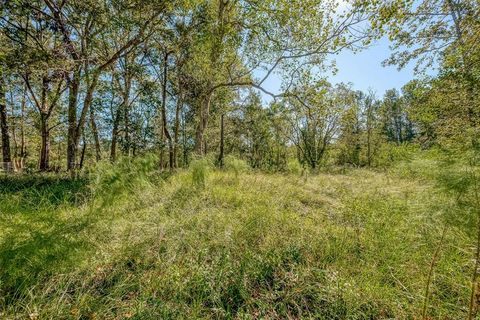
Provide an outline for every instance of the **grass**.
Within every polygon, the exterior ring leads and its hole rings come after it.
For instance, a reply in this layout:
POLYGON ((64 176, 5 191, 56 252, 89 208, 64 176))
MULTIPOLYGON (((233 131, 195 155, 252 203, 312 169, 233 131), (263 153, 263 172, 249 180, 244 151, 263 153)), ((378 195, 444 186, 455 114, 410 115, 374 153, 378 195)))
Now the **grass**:
MULTIPOLYGON (((148 173, 148 163, 141 162, 133 165, 120 166, 121 170, 134 170, 139 166, 146 168, 138 178, 135 173, 126 179, 111 166, 101 168, 102 175, 87 180, 73 181, 55 178, 4 178, 0 183, 0 318, 5 319, 377 319, 383 318, 412 319, 420 317, 430 263, 446 223, 448 228, 433 274, 427 315, 433 319, 460 319, 465 317, 468 307, 474 227, 452 217, 460 215, 454 197, 442 191, 428 175, 415 174, 414 168, 400 167, 387 173, 356 169, 340 174, 326 173, 305 177, 254 172, 210 171, 202 180, 203 189, 195 185, 190 172, 181 172, 161 180, 148 173), (405 179, 405 170, 411 173, 405 179)), ((430 165, 413 164, 427 173, 430 165)))

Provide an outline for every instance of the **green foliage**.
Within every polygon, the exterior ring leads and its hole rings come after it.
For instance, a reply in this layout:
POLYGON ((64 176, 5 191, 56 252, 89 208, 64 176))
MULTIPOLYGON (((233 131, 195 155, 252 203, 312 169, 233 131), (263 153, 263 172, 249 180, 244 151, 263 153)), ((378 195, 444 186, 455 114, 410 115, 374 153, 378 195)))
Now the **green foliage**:
POLYGON ((413 158, 419 151, 419 147, 415 145, 410 144, 406 144, 398 145, 395 143, 386 143, 382 144, 374 161, 374 165, 378 167, 385 168, 397 164, 401 162, 407 162, 413 158))
POLYGON ((231 115, 230 122, 232 122, 231 135, 227 140, 228 148, 236 151, 242 158, 247 160, 250 167, 257 169, 272 171, 281 171, 285 166, 286 152, 287 151, 285 134, 289 129, 285 113, 274 105, 268 107, 262 106, 261 96, 257 94, 251 93, 245 101, 246 106, 239 106, 237 112, 231 115))
POLYGON ((88 175, 91 185, 92 191, 97 197, 113 200, 118 197, 143 188, 148 188, 151 184, 159 179, 158 168, 158 159, 155 155, 151 154, 142 157, 134 158, 123 157, 118 161, 114 163, 107 161, 98 162, 95 167, 91 169, 88 175))
POLYGON ((234 174, 236 179, 238 179, 240 175, 241 174, 247 172, 250 168, 247 162, 232 155, 228 155, 225 159, 225 168, 228 170, 232 171, 234 174))
POLYGON ((380 115, 382 118, 382 130, 388 142, 393 142, 398 144, 398 145, 412 141, 415 135, 412 122, 410 120, 406 111, 407 105, 404 97, 395 89, 393 90, 388 90, 385 94, 383 102, 380 111, 380 115))
MULTIPOLYGON (((110 179, 115 173, 92 181, 91 190, 104 190, 95 194, 96 200, 108 196, 109 184, 118 193, 123 186, 127 191, 126 201, 113 201, 105 208, 102 201, 68 202, 59 206, 43 206, 44 211, 32 213, 21 207, 13 214, 0 215, 0 267, 1 313, 7 319, 18 317, 56 318, 73 317, 168 319, 183 318, 248 318, 254 315, 260 318, 407 318, 416 316, 421 306, 425 275, 443 223, 461 211, 450 204, 455 197, 426 180, 356 169, 345 175, 311 175, 301 189, 293 176, 244 172, 235 184, 228 184, 229 172, 209 170, 209 187, 201 192, 191 187, 193 172, 180 172, 159 184, 152 182, 151 177, 141 179, 136 187, 125 178, 110 179)), ((435 273, 428 315, 434 318, 462 318, 467 301, 470 276, 461 268, 471 261, 464 251, 472 239, 472 225, 449 230, 435 273)), ((73 185, 83 186, 74 193, 89 193, 85 181, 66 181, 33 184, 40 194, 60 194, 58 190, 74 191, 73 185)), ((29 196, 28 182, 20 181, 2 189, 11 192, 1 198, 2 210, 9 199, 29 196)), ((155 167, 148 159, 130 165, 147 177, 155 167)), ((208 160, 200 159, 193 163, 203 170, 210 165, 208 160)), ((429 168, 419 159, 411 168, 429 168)), ((123 165, 124 175, 131 172, 123 165)))
POLYGON ((300 162, 295 158, 296 159, 289 159, 287 163, 287 172, 293 175, 297 175, 297 176, 301 174, 303 170, 303 168, 300 162))
POLYGON ((206 157, 205 157, 193 160, 190 164, 190 168, 192 183, 195 187, 200 188, 205 188, 207 179, 210 171, 212 167, 212 162, 206 157))

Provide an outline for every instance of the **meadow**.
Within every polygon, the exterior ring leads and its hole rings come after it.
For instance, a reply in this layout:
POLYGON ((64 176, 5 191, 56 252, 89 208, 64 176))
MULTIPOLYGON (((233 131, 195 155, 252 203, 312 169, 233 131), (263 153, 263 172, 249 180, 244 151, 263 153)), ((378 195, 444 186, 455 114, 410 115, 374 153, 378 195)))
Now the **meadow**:
POLYGON ((224 170, 211 169, 205 162, 197 161, 190 169, 162 176, 155 169, 155 161, 148 158, 124 159, 115 165, 101 163, 84 177, 73 180, 56 175, 2 176, 0 185, 0 318, 7 319, 393 319, 464 319, 468 311, 474 254, 475 232, 474 215, 459 204, 458 195, 443 188, 436 160, 420 157, 383 170, 333 168, 313 174, 304 172, 266 173, 252 171, 235 161, 224 170))
POLYGON ((3 0, 0 9, 0 320, 246 319, 337 319, 480 320, 480 0, 3 0))

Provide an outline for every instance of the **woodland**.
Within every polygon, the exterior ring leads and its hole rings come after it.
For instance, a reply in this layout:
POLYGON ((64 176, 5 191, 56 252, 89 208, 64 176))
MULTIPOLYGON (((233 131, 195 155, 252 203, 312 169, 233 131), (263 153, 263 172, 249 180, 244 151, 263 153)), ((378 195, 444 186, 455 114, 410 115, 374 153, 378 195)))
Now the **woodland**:
POLYGON ((0 0, 0 319, 480 319, 480 0, 0 0), (415 76, 402 87, 380 92, 355 90, 355 83, 335 81, 336 57, 346 52, 362 53, 381 41, 390 42, 382 65, 402 69, 413 66, 415 76))

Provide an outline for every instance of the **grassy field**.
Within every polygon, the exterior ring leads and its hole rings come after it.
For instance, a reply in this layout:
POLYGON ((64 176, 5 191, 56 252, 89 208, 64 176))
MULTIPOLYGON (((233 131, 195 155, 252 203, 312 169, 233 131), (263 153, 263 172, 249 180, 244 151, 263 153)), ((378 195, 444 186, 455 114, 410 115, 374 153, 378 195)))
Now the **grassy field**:
POLYGON ((256 172, 210 171, 203 187, 193 185, 191 171, 180 172, 170 177, 160 177, 150 170, 147 162, 140 162, 115 169, 105 165, 87 179, 74 181, 47 176, 2 178, 0 182, 0 319, 379 319, 383 318, 412 319, 421 318, 428 275, 433 255, 441 244, 433 273, 427 312, 429 319, 465 319, 469 304, 475 227, 472 219, 457 204, 455 197, 443 191, 429 174, 432 162, 411 163, 383 172, 355 169, 311 175, 306 177, 290 174, 267 174, 256 172), (445 241, 439 243, 446 225, 445 241))

